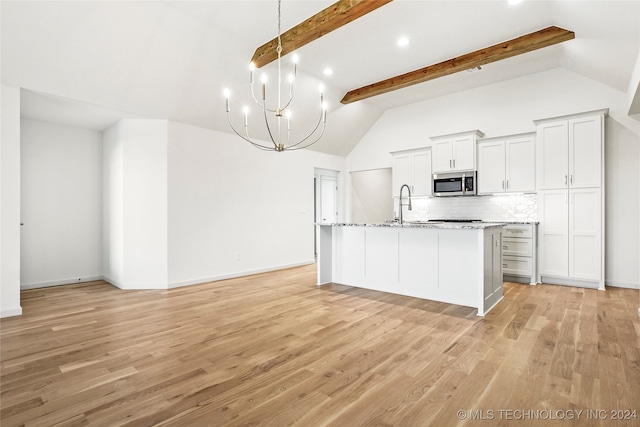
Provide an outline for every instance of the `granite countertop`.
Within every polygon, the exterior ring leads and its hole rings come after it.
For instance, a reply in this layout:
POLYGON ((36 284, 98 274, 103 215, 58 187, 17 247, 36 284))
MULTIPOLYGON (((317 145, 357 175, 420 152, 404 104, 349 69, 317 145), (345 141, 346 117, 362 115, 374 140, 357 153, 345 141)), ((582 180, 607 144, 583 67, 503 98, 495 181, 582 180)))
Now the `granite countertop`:
POLYGON ((370 223, 366 224, 360 223, 345 223, 323 224, 318 224, 316 225, 333 226, 348 226, 371 227, 391 227, 414 228, 443 229, 482 229, 497 228, 505 226, 507 223, 499 222, 476 222, 462 223, 440 222, 410 222, 408 221, 401 225, 398 223, 370 223))
POLYGON ((512 220, 508 220, 494 221, 490 220, 488 221, 483 221, 483 223, 503 223, 508 225, 511 224, 534 225, 538 225, 540 221, 530 221, 512 220))

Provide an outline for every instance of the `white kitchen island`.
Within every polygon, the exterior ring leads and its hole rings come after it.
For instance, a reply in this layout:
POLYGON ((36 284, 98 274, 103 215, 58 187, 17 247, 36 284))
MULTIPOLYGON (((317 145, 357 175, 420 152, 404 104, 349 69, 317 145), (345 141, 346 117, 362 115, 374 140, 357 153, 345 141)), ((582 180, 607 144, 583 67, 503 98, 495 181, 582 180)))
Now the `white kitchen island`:
POLYGON ((335 283, 448 303, 477 308, 479 316, 483 316, 502 299, 502 235, 504 223, 437 223, 407 224, 401 225, 393 224, 319 224, 318 285, 335 283))

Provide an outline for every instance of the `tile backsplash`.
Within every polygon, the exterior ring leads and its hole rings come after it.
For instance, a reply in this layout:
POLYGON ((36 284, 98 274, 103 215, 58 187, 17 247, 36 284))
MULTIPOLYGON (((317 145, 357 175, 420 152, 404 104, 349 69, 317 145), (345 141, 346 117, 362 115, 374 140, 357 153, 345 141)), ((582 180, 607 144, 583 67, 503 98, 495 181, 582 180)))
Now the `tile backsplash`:
MULTIPOLYGON (((538 221, 537 194, 515 194, 511 195, 453 197, 412 198, 412 211, 404 207, 403 216, 405 220, 454 219, 479 219, 487 221, 538 221)), ((394 199, 394 211, 397 215, 398 199, 394 199)))

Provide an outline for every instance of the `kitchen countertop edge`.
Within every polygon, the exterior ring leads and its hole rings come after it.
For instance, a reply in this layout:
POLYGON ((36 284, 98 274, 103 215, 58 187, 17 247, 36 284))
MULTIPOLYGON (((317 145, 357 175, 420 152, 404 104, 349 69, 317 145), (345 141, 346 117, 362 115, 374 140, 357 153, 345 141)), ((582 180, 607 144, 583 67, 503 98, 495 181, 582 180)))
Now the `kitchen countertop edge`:
POLYGON ((341 227, 344 226, 367 227, 392 228, 416 228, 439 229, 486 229, 503 227, 508 224, 505 222, 469 223, 431 223, 433 224, 425 223, 408 223, 408 222, 401 225, 397 223, 338 223, 328 224, 318 223, 315 225, 328 226, 337 226, 341 227))

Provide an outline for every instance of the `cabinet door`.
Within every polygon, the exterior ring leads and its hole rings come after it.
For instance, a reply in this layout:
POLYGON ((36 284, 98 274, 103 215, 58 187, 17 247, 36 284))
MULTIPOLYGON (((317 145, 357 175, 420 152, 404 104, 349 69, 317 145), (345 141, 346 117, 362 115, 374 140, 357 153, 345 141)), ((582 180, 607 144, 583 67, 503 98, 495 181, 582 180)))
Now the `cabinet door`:
POLYGON ((447 172, 451 171, 452 167, 452 140, 443 140, 434 142, 433 147, 433 173, 447 172))
POLYGON ((597 280, 601 280, 601 240, 602 236, 601 189, 582 189, 570 190, 569 195, 569 275, 576 278, 597 280))
POLYGON ((538 125, 536 138, 538 147, 537 167, 538 189, 542 190, 568 188, 568 126, 567 121, 546 123, 538 125))
POLYGON ((411 157, 407 152, 402 154, 393 155, 392 166, 392 193, 393 197, 399 197, 400 187, 405 184, 412 186, 411 157))
POLYGON ((505 191, 505 145, 504 141, 498 141, 478 144, 478 190, 479 194, 485 194, 500 193, 505 191))
POLYGON ((475 137, 468 135, 470 136, 465 136, 457 137, 452 140, 453 159, 452 166, 455 171, 475 170, 475 151, 476 153, 475 137))
POLYGON ((568 207, 568 190, 551 190, 538 193, 538 199, 540 215, 540 254, 541 274, 553 275, 554 276, 567 277, 569 272, 569 255, 568 238, 569 230, 568 207))
POLYGON ((430 150, 424 150, 426 151, 416 152, 413 157, 413 194, 417 196, 427 196, 432 194, 432 158, 430 150))
POLYGON ((601 187, 602 163, 602 116, 594 116, 571 120, 569 122, 569 182, 571 188, 601 187))
POLYGON ((507 192, 535 192, 535 146, 533 137, 511 139, 506 141, 506 181, 505 186, 507 192))

